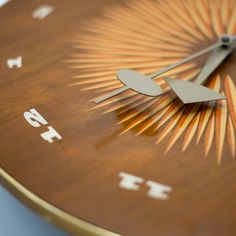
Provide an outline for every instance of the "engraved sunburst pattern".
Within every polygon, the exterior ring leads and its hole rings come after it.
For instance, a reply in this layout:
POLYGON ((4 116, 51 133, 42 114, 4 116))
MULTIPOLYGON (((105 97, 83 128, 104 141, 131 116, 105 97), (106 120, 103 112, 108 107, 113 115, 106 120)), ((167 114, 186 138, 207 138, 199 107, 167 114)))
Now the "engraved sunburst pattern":
MULTIPOLYGON (((81 70, 71 86, 78 86, 85 91, 93 92, 96 98, 123 86, 117 79, 115 74, 117 70, 126 68, 133 69, 142 73, 148 74, 178 61, 190 55, 198 49, 203 48, 215 41, 224 34, 236 34, 236 0, 230 0, 158 0, 146 0, 136 1, 132 0, 105 9, 100 16, 92 20, 85 25, 84 34, 76 37, 72 42, 79 51, 71 56, 69 61, 73 68, 81 70)), ((136 136, 151 131, 156 137, 156 143, 158 144, 168 137, 167 152, 176 144, 177 140, 182 139, 180 151, 184 152, 189 146, 195 144, 204 146, 204 156, 208 155, 210 151, 214 151, 218 162, 221 162, 224 148, 229 148, 233 159, 235 155, 236 107, 236 96, 235 75, 229 72, 221 74, 221 70, 217 70, 211 77, 206 85, 214 90, 226 95, 227 100, 202 104, 183 105, 179 99, 172 93, 162 77, 155 80, 167 93, 163 96, 153 98, 145 96, 129 90, 94 107, 94 109, 103 108, 105 113, 116 112, 120 118, 118 124, 122 124, 124 128, 120 134, 124 134, 133 130, 136 136)), ((181 66, 165 74, 173 78, 194 81, 204 62, 202 59, 181 66)))

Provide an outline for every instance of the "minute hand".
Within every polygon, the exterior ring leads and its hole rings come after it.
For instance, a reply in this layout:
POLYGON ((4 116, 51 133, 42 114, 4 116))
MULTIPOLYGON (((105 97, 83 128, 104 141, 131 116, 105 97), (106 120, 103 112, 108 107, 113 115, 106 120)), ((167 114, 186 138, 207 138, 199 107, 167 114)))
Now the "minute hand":
MULTIPOLYGON (((158 71, 148 75, 148 78, 153 79, 173 69, 178 67, 195 59, 215 49, 219 48, 224 44, 222 43, 224 42, 220 41, 216 43, 196 53, 176 63, 166 67, 158 71)), ((105 95, 94 100, 95 103, 99 103, 104 101, 125 91, 131 88, 125 86, 113 91, 109 94, 105 95)), ((163 93, 160 90, 160 94, 157 95, 160 95, 163 93)))
POLYGON ((149 75, 150 78, 153 79, 171 70, 176 68, 193 60, 207 53, 219 48, 224 44, 220 41, 196 53, 176 63, 166 67, 160 70, 149 75))

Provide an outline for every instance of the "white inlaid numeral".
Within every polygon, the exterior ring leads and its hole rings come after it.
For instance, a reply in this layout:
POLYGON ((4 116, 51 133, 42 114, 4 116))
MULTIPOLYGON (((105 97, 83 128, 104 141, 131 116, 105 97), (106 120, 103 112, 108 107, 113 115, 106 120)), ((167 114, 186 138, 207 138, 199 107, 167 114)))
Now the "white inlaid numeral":
POLYGON ((121 176, 121 182, 120 180, 119 186, 124 189, 130 190, 134 190, 136 191, 140 189, 140 183, 141 185, 144 181, 145 180, 141 178, 133 175, 121 172, 122 173, 119 173, 120 178, 121 176))
POLYGON ((18 56, 17 58, 12 58, 7 60, 7 64, 8 68, 12 68, 16 67, 17 68, 21 68, 22 66, 22 56, 18 56))
POLYGON ((42 20, 49 16, 54 10, 54 6, 48 5, 43 5, 39 7, 33 12, 32 17, 36 19, 42 20))
POLYGON ((11 1, 9 0, 0 0, 0 7, 2 7, 9 2, 11 1))
POLYGON ((55 139, 61 140, 62 138, 62 136, 51 126, 49 126, 48 129, 49 130, 41 134, 40 135, 44 140, 50 142, 48 143, 53 143, 54 139, 55 139))
POLYGON ((24 113, 24 116, 26 120, 31 126, 36 127, 40 127, 42 125, 46 125, 49 123, 35 110, 37 109, 30 109, 30 110, 24 113))
POLYGON ((149 188, 149 189, 147 193, 148 196, 152 198, 163 200, 167 200, 169 197, 168 192, 169 194, 172 190, 172 187, 158 183, 149 180, 149 181, 146 182, 146 184, 149 188))
MULTIPOLYGON (((26 112, 24 112, 24 117, 27 122, 33 127, 38 128, 42 126, 48 125, 48 122, 43 117, 37 110, 33 108, 26 112)), ((48 126, 47 128, 48 130, 40 134, 43 140, 47 141, 49 143, 53 143, 55 139, 60 140, 62 139, 62 137, 52 126, 48 126)))
POLYGON ((147 196, 150 198, 161 200, 166 200, 170 197, 169 196, 168 194, 172 191, 172 187, 162 184, 149 180, 145 181, 143 178, 126 173, 122 172, 118 174, 120 175, 118 176, 122 179, 121 180, 119 184, 119 187, 126 190, 132 190, 136 191, 140 190, 142 185, 144 184, 149 188, 147 192, 147 196))

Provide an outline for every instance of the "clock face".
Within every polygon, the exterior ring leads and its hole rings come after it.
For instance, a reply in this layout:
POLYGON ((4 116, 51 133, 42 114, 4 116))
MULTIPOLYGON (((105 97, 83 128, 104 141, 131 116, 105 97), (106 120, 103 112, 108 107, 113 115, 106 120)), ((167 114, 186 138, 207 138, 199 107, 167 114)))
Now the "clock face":
POLYGON ((89 235, 214 235, 236 235, 236 221, 234 216, 236 205, 234 184, 236 180, 235 145, 236 123, 236 53, 236 0, 230 0, 144 0, 114 1, 110 0, 64 1, 50 1, 42 4, 35 1, 2 1, 0 3, 0 21, 4 27, 0 28, 1 45, 0 76, 1 91, 0 95, 1 169, 0 173, 2 182, 27 203, 54 222, 76 234, 89 235))

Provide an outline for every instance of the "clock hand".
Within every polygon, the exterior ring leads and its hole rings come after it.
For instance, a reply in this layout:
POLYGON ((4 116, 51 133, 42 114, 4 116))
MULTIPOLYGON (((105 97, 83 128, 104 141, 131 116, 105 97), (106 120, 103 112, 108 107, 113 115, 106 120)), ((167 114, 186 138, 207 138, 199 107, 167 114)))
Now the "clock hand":
POLYGON ((166 77, 165 79, 168 84, 171 88, 181 100, 184 104, 197 103, 202 102, 206 102, 224 99, 226 99, 227 98, 223 95, 213 90, 199 84, 195 84, 195 83, 189 81, 179 80, 168 78, 166 77))
POLYGON ((104 101, 121 93, 127 90, 128 88, 125 86, 124 86, 120 88, 115 90, 108 94, 101 97, 97 98, 93 100, 95 103, 99 103, 104 101))
POLYGON ((226 58, 232 52, 235 47, 235 43, 227 47, 221 47, 212 52, 197 78, 195 82, 194 83, 187 81, 165 78, 166 81, 172 89, 182 101, 182 102, 186 104, 190 103, 203 102, 215 100, 225 99, 225 96, 210 89, 206 87, 201 85, 201 83, 202 85, 216 69, 226 58))
POLYGON ((236 37, 235 35, 231 36, 226 36, 228 35, 221 37, 221 39, 216 43, 196 53, 195 53, 189 57, 186 58, 172 65, 168 66, 163 69, 153 73, 149 75, 152 79, 158 76, 175 68, 182 65, 187 63, 207 53, 218 49, 222 47, 226 48, 229 47, 236 42, 236 37))
POLYGON ((223 47, 219 48, 212 52, 204 66, 198 76, 195 81, 195 83, 199 84, 203 84, 206 80, 222 63, 232 52, 235 47, 235 45, 234 45, 227 47, 223 47))
POLYGON ((193 60, 207 53, 223 46, 228 46, 235 42, 236 41, 236 37, 235 35, 233 36, 224 36, 216 43, 180 61, 176 63, 166 67, 160 70, 149 75, 144 75, 135 71, 126 69, 119 70, 117 73, 117 77, 125 86, 116 90, 115 90, 109 94, 103 96, 94 100, 95 103, 99 103, 104 101, 129 89, 131 89, 142 94, 148 95, 150 96, 158 96, 162 94, 163 92, 161 88, 155 83, 156 88, 154 89, 153 88, 153 83, 149 82, 153 79, 173 69, 193 60), (137 82, 137 80, 133 79, 134 77, 139 79, 140 87, 137 82), (152 89, 156 91, 152 91, 151 95, 148 91, 152 90, 152 89), (140 85, 143 84, 147 85, 146 86, 145 88, 140 85))
POLYGON ((129 89, 131 89, 139 93, 146 95, 156 97, 154 96, 158 96, 163 93, 163 92, 160 86, 154 82, 151 78, 147 76, 132 70, 126 69, 122 69, 117 72, 117 77, 124 85, 124 86, 120 88, 115 90, 110 93, 98 98, 94 99, 94 103, 99 103, 104 101, 121 93, 129 89))
POLYGON ((154 78, 175 68, 187 63, 207 53, 213 50, 222 46, 223 45, 222 42, 218 42, 218 43, 212 45, 196 53, 195 53, 189 57, 186 58, 172 65, 168 66, 163 69, 153 73, 149 75, 152 78, 154 78))
POLYGON ((150 80, 155 78, 175 68, 184 64, 213 50, 220 47, 226 43, 229 43, 228 40, 230 38, 230 42, 233 40, 235 40, 235 36, 232 37, 222 37, 220 41, 215 44, 200 51, 196 53, 191 56, 184 59, 172 65, 166 67, 161 70, 158 71, 149 75, 150 76, 143 75, 140 73, 130 70, 120 70, 116 73, 118 78, 125 86, 116 90, 115 90, 109 94, 103 96, 94 100, 95 103, 99 103, 104 101, 125 91, 129 89, 130 88, 134 88, 134 90, 140 93, 145 94, 151 96, 157 96, 161 94, 163 92, 159 85, 155 84, 155 93, 148 94, 144 92, 146 92, 151 89, 151 88, 153 84, 149 82, 151 81, 150 80), (132 79, 134 78, 134 77, 139 79, 139 82, 144 83, 145 83, 146 87, 138 86, 137 80, 132 79), (144 87, 148 89, 143 89, 144 87), (146 85, 149 84, 149 86, 146 85), (131 80, 129 79, 132 78, 131 80), (128 84, 129 86, 126 85, 128 84))

